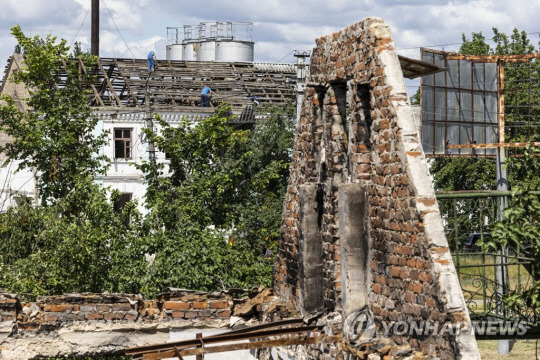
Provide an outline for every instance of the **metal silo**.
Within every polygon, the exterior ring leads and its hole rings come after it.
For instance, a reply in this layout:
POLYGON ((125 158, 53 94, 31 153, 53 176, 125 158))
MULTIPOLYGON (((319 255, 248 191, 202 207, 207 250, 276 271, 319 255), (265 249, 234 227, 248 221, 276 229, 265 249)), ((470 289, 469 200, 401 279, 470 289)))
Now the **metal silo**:
POLYGON ((216 57, 216 41, 214 40, 207 39, 207 40, 199 42, 199 47, 197 51, 197 60, 200 61, 214 61, 216 57))
POLYGON ((186 42, 182 42, 182 56, 183 60, 188 61, 196 61, 197 59, 198 42, 194 40, 186 42))
POLYGON ((253 62, 254 58, 254 44, 252 40, 253 26, 252 22, 202 22, 198 25, 183 25, 183 40, 180 42, 179 36, 180 28, 168 27, 167 60, 202 61, 243 62, 253 62))
POLYGON ((216 43, 216 55, 215 60, 222 62, 253 62, 254 58, 254 42, 229 41, 227 40, 223 40, 216 43))
POLYGON ((182 59, 186 61, 196 61, 197 59, 198 46, 199 30, 199 25, 183 25, 184 34, 184 38, 182 42, 182 59))
POLYGON ((218 36, 217 26, 218 22, 201 22, 198 27, 198 32, 199 46, 197 54, 197 61, 215 61, 216 44, 216 40, 218 36))
POLYGON ((167 27, 167 40, 168 44, 166 47, 166 60, 182 60, 182 46, 180 38, 180 28, 176 27, 167 27))
POLYGON ((183 46, 180 44, 172 44, 166 46, 166 59, 169 60, 182 60, 183 58, 183 46))
POLYGON ((216 53, 215 57, 216 61, 229 62, 253 62, 254 56, 254 44, 252 40, 253 24, 248 22, 229 22, 225 23, 218 23, 218 36, 216 44, 216 53))

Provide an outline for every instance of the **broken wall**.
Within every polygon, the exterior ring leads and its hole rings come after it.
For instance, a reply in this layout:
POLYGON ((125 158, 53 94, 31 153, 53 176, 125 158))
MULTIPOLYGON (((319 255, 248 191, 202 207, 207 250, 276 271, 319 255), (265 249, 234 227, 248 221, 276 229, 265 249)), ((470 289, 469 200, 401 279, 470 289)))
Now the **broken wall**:
MULTIPOLYGON (((269 307, 274 300, 269 289, 252 289, 248 294, 233 292, 216 292, 210 293, 185 290, 174 291, 158 295, 155 299, 143 299, 140 295, 126 294, 70 294, 40 297, 36 301, 28 302, 20 299, 18 295, 0 291, 0 360, 16 359, 20 360, 49 357, 103 356, 122 355, 127 347, 141 346, 188 338, 194 339, 196 333, 210 334, 227 332, 234 327, 258 324, 263 300, 269 307)), ((287 306, 275 303, 271 307, 283 316, 294 316, 287 306)), ((232 358, 239 353, 231 353, 232 358)))
MULTIPOLYGON (((317 39, 294 146, 288 190, 285 202, 278 257, 274 272, 275 290, 283 300, 294 300, 307 319, 313 316, 341 316, 341 321, 361 312, 374 320, 377 330, 373 337, 390 339, 395 346, 407 345, 430 358, 480 358, 472 330, 465 329, 456 335, 449 334, 420 336, 391 332, 383 335, 383 325, 393 321, 416 322, 422 321, 470 328, 470 321, 452 261, 424 154, 422 150, 402 74, 389 28, 380 18, 368 18, 341 31, 317 39)), ((333 358, 340 354, 351 357, 351 351, 342 350, 359 343, 313 348, 308 351, 311 358, 333 358)))

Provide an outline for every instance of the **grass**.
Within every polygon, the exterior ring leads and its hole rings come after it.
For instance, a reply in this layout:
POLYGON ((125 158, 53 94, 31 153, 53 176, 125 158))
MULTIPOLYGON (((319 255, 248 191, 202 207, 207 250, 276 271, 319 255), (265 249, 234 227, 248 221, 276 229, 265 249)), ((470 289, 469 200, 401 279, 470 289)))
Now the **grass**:
POLYGON ((530 360, 535 359, 536 347, 536 340, 520 340, 515 342, 513 347, 509 355, 499 355, 497 348, 497 341, 485 340, 481 341, 477 341, 478 346, 480 353, 482 359, 497 360, 510 360, 514 359, 525 360, 530 360))
MULTIPOLYGON (((460 254, 458 259, 456 255, 452 255, 455 266, 459 266, 458 272, 462 289, 466 292, 472 292, 477 294, 472 298, 478 300, 482 299, 484 291, 486 296, 491 296, 495 290, 496 270, 496 266, 497 260, 495 255, 485 254, 487 255, 473 254, 460 254), (481 266, 484 264, 493 266, 481 266), (487 280, 483 283, 481 279, 487 280)), ((532 277, 523 265, 515 263, 519 261, 511 256, 508 260, 509 263, 508 268, 509 290, 527 289, 532 283, 532 277)))

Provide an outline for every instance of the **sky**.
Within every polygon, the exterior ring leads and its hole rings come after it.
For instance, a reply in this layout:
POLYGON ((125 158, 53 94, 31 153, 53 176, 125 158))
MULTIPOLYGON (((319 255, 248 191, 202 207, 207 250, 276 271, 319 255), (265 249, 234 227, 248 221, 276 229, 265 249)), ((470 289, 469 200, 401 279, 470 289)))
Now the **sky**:
MULTIPOLYGON (((367 17, 379 17, 385 20, 392 30, 395 46, 399 54, 419 59, 419 47, 431 47, 449 51, 459 49, 463 33, 468 37, 474 32, 481 32, 488 38, 493 37, 492 28, 497 27, 501 32, 510 33, 514 27, 527 32, 534 44, 538 46, 540 26, 538 19, 540 0, 459 0, 450 1, 396 0, 258 0, 217 0, 195 1, 171 0, 100 0, 100 57, 145 58, 149 51, 154 50, 157 54, 158 59, 165 59, 165 47, 167 43, 167 27, 180 27, 205 21, 244 21, 253 22, 253 39, 255 43, 255 61, 292 63, 295 59, 292 55, 293 50, 309 50, 313 48, 315 38, 336 31, 367 17)), ((17 43, 10 33, 10 28, 18 23, 26 35, 53 35, 67 40, 68 44, 79 41, 84 51, 90 48, 91 0, 0 0, 0 70, 3 74, 4 65, 17 43)), ((411 90, 417 86, 417 82, 408 81, 407 85, 411 90)))

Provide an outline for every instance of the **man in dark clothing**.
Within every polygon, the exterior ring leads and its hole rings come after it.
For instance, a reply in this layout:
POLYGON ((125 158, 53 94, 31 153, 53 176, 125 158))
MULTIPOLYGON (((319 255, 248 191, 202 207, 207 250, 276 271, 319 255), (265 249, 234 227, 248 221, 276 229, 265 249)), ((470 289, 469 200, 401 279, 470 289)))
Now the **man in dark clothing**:
POLYGON ((201 92, 201 96, 200 107, 210 107, 209 96, 212 92, 211 88, 207 86, 205 86, 201 92))

